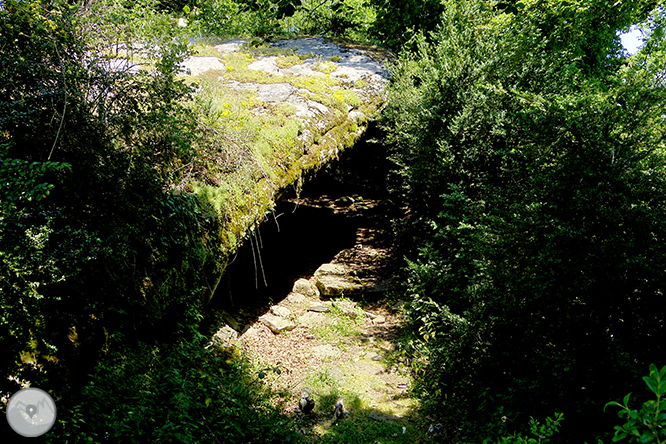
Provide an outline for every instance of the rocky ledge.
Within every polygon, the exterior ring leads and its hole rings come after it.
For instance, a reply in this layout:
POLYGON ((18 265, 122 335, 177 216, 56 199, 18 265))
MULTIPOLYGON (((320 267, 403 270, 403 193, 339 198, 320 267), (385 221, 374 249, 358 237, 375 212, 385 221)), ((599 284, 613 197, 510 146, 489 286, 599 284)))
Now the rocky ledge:
POLYGON ((182 74, 203 79, 214 79, 218 88, 225 89, 230 93, 243 91, 254 94, 254 114, 288 111, 292 118, 301 122, 298 139, 304 152, 300 162, 302 169, 316 168, 337 155, 339 151, 353 144, 364 131, 368 120, 384 104, 384 89, 388 75, 385 65, 387 54, 373 48, 354 48, 319 38, 302 38, 277 41, 264 48, 249 48, 245 40, 235 40, 211 46, 206 52, 217 51, 220 55, 210 56, 193 56, 185 60, 181 67, 182 74))
POLYGON ((212 169, 231 171, 221 176, 212 174, 203 180, 185 185, 189 190, 208 200, 224 221, 224 241, 230 256, 239 243, 270 210, 283 191, 293 186, 298 190, 307 176, 338 156, 341 151, 352 146, 365 131, 369 121, 385 103, 384 89, 388 75, 385 64, 389 55, 376 48, 352 46, 319 38, 302 38, 278 41, 258 47, 249 45, 243 39, 214 44, 195 43, 193 47, 198 54, 185 60, 181 67, 182 79, 198 86, 194 101, 198 113, 210 121, 209 133, 215 138, 211 146, 220 141, 220 149, 209 154, 207 158, 216 159, 212 169))

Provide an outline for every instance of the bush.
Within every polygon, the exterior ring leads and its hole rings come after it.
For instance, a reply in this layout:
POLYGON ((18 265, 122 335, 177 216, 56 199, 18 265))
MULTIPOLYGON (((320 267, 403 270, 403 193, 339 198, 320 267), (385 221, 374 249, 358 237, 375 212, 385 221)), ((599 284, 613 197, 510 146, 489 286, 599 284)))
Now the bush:
POLYGON ((472 441, 500 426, 512 433, 522 430, 531 416, 544 417, 557 410, 567 417, 557 441, 591 439, 610 428, 599 407, 609 393, 619 393, 621 381, 634 377, 636 363, 647 363, 655 353, 662 353, 660 303, 666 282, 663 273, 666 208, 659 196, 666 191, 663 152, 662 90, 645 83, 639 66, 613 56, 618 53, 613 30, 624 27, 628 4, 611 17, 594 7, 573 11, 562 1, 548 7, 526 2, 518 13, 490 8, 485 2, 446 2, 439 31, 415 40, 416 52, 403 54, 393 71, 385 124, 398 177, 396 193, 410 212, 397 225, 408 262, 401 290, 410 297, 411 345, 424 400, 448 423, 449 435, 472 441), (605 22, 599 34, 582 26, 605 22))
POLYGON ((144 53, 152 69, 134 74, 109 68, 108 47, 91 47, 80 31, 76 7, 39 1, 9 2, 0 14, 1 77, 13 80, 0 88, 0 153, 3 202, 0 237, 3 248, 0 269, 0 304, 3 320, 0 341, 7 352, 1 366, 4 377, 1 388, 3 396, 19 389, 18 381, 25 380, 54 392, 56 398, 78 391, 110 335, 117 333, 146 340, 154 339, 161 327, 174 324, 185 307, 203 307, 203 289, 218 265, 217 219, 204 211, 194 198, 168 190, 176 180, 180 166, 193 155, 189 138, 196 120, 180 102, 191 90, 174 78, 177 66, 184 54, 183 45, 171 37, 151 42, 150 49, 159 43, 159 59, 144 53))
POLYGON ((660 370, 652 363, 649 368, 649 376, 643 377, 643 379, 650 390, 656 396, 656 400, 646 401, 640 410, 632 410, 629 406, 630 393, 624 397, 623 403, 612 401, 607 404, 604 410, 609 406, 616 406, 621 408, 617 415, 621 418, 626 417, 626 423, 621 426, 615 426, 615 434, 613 438, 613 443, 627 439, 631 442, 649 443, 653 442, 662 443, 666 438, 666 416, 660 399, 666 394, 666 366, 660 370))
POLYGON ((369 41, 369 30, 375 18, 375 10, 364 0, 339 0, 328 2, 313 0, 304 0, 291 17, 284 19, 284 28, 286 32, 293 34, 320 35, 330 37, 339 37, 355 41, 369 41))
POLYGON ((199 334, 188 326, 180 325, 177 330, 181 338, 172 342, 163 342, 157 347, 142 343, 124 344, 125 338, 118 334, 114 335, 85 386, 81 390, 79 395, 62 399, 58 404, 58 422, 47 436, 49 442, 68 443, 88 442, 159 443, 181 442, 186 443, 290 443, 299 442, 299 436, 288 419, 279 412, 283 406, 276 401, 277 397, 264 387, 259 375, 251 371, 244 359, 229 361, 224 354, 214 349, 206 349, 199 334))

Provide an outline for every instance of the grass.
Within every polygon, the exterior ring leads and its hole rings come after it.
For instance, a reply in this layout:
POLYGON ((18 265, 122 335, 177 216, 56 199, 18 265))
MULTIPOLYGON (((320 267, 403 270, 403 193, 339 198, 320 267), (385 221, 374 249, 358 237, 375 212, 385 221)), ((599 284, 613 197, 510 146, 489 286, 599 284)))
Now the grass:
POLYGON ((318 62, 313 65, 313 70, 319 71, 326 74, 330 74, 336 71, 338 68, 336 64, 332 62, 328 61, 323 61, 325 62, 318 62))
POLYGON ((305 437, 309 443, 405 443, 422 442, 425 426, 412 422, 404 415, 412 406, 411 398, 405 399, 404 406, 399 412, 380 399, 373 399, 371 394, 381 391, 383 385, 380 380, 369 375, 355 372, 347 364, 336 368, 338 372, 345 374, 345 379, 335 376, 332 368, 326 367, 310 374, 304 382, 304 386, 308 387, 316 402, 316 410, 319 416, 316 423, 311 425, 311 432, 305 437), (333 423, 332 414, 339 397, 343 400, 347 414, 343 420, 333 423))

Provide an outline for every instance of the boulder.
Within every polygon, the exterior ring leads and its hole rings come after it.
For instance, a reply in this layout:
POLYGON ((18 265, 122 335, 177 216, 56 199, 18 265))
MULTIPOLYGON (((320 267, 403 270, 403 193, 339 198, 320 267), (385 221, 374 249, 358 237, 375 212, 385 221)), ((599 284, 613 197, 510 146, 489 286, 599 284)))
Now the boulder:
POLYGON ((292 292, 287 296, 287 300, 291 303, 293 304, 297 304, 302 302, 306 300, 306 298, 303 294, 294 292, 292 292))
POLYGON ((291 311, 288 308, 275 305, 271 307, 271 312, 276 316, 287 318, 291 315, 291 311))
POLYGON ((293 286, 292 293, 299 293, 303 295, 308 296, 318 297, 319 293, 316 287, 312 285, 312 284, 309 280, 301 278, 296 281, 293 286))
POLYGON ((236 347, 238 343, 238 332, 229 326, 225 325, 217 331, 211 339, 211 344, 221 349, 227 349, 236 347))
POLYGON ((234 329, 234 330, 239 331, 241 330, 239 325, 237 321, 233 316, 228 313, 224 311, 220 312, 221 317, 227 325, 234 329))
POLYGON ((310 327, 320 325, 325 321, 325 317, 322 313, 314 312, 308 312, 298 317, 298 324, 305 327, 310 327))
POLYGON ((378 315, 373 319, 373 323, 376 324, 381 324, 385 323, 386 320, 384 316, 378 315))
POLYGON ((314 275, 317 287, 321 294, 325 296, 336 296, 356 294, 360 293, 364 287, 358 279, 348 273, 345 267, 337 264, 324 264, 316 270, 314 275))
POLYGON ((265 314, 259 318, 260 321, 270 328, 272 332, 277 334, 283 331, 293 330, 297 325, 293 322, 284 318, 268 314, 265 314))
POLYGON ((347 271, 345 267, 341 265, 335 264, 327 263, 322 265, 315 271, 314 275, 315 277, 319 276, 330 275, 347 275, 347 271))

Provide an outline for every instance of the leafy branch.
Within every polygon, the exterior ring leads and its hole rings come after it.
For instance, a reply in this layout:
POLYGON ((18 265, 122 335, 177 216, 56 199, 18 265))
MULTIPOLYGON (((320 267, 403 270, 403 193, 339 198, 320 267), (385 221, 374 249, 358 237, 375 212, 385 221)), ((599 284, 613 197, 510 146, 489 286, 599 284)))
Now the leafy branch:
POLYGON ((626 423, 621 426, 616 426, 613 442, 617 442, 626 439, 632 442, 661 444, 666 442, 666 431, 664 427, 666 423, 666 412, 663 411, 661 399, 666 392, 666 382, 664 378, 666 374, 666 365, 660 370, 652 363, 649 368, 650 375, 642 378, 649 388, 656 396, 656 400, 651 400, 644 403, 640 410, 629 408, 630 393, 625 396, 622 403, 612 401, 606 404, 604 410, 609 406, 616 406, 621 408, 617 415, 622 418, 626 415, 626 423))

